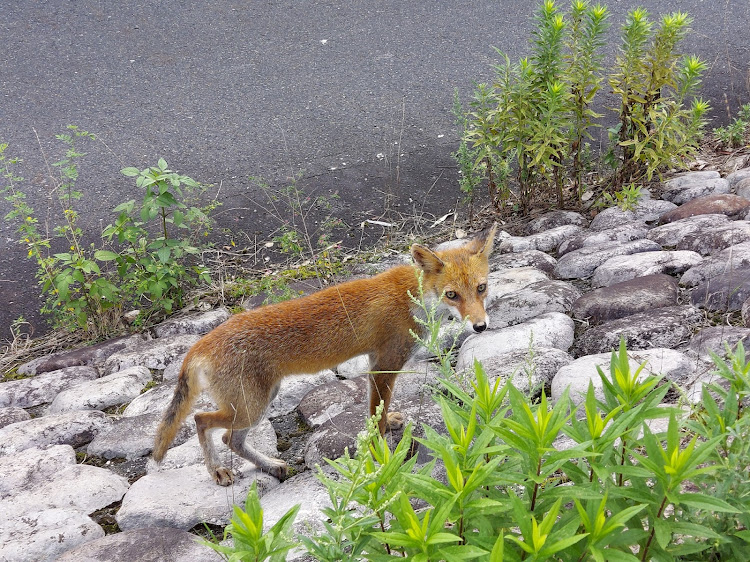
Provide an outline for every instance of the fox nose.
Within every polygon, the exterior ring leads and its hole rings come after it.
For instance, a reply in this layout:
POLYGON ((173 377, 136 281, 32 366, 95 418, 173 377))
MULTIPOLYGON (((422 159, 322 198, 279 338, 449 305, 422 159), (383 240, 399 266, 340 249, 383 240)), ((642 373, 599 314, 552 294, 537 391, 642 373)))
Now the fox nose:
POLYGON ((476 333, 480 333, 486 330, 487 326, 486 322, 480 322, 473 324, 473 328, 476 333))

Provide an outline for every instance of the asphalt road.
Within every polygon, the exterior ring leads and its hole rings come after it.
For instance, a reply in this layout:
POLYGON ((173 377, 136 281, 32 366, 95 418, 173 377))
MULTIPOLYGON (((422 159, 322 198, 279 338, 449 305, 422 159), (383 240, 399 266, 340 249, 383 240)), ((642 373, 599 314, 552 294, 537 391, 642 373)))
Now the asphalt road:
MULTIPOLYGON (((260 176, 279 186, 296 174, 302 174, 301 186, 317 194, 340 193, 339 214, 350 225, 391 212, 440 214, 454 207, 458 193, 451 154, 457 139, 451 109, 454 87, 467 99, 474 81, 489 81, 496 58, 492 45, 516 58, 526 52, 535 2, 435 0, 431 2, 369 1, 142 2, 14 0, 3 5, 0 27, 3 48, 0 53, 0 140, 10 144, 9 153, 22 158, 22 186, 42 220, 54 206, 46 165, 60 157, 61 146, 53 137, 71 123, 96 134, 101 141, 84 147, 88 155, 81 161, 78 187, 85 193, 80 205, 83 226, 93 232, 112 221, 111 209, 122 201, 139 196, 131 180, 118 174, 121 166, 149 166, 163 156, 173 168, 213 186, 209 193, 223 203, 216 216, 223 231, 215 236, 263 237, 275 224, 257 203, 264 200, 248 176, 260 176)), ((717 122, 727 121, 727 112, 750 100, 750 3, 745 0, 715 2, 692 0, 678 4, 696 20, 682 50, 698 54, 709 63, 703 93, 714 104, 717 122)), ((0 339, 8 338, 10 322, 22 313, 40 334, 45 325, 36 312, 39 302, 33 267, 16 241, 13 225, 3 222, 0 229, 0 339)), ((636 2, 609 1, 615 30, 636 2)), ((652 15, 676 9, 675 2, 642 1, 652 15)), ((609 54, 613 53, 617 35, 613 30, 609 54)))

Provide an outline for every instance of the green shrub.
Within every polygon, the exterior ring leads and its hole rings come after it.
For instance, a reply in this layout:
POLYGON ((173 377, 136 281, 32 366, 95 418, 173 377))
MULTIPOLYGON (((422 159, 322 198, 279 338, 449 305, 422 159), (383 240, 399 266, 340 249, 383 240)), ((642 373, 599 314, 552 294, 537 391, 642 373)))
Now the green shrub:
POLYGON ((607 192, 603 192, 603 203, 610 207, 617 206, 624 211, 632 211, 636 208, 641 196, 641 187, 633 183, 624 186, 612 195, 607 192))
MULTIPOLYGON (((570 188, 580 199, 588 187, 584 176, 592 128, 599 126, 600 115, 591 108, 605 76, 602 64, 602 49, 609 24, 609 12, 606 7, 583 0, 573 0, 569 14, 562 14, 553 0, 543 0, 536 12, 530 55, 513 64, 504 53, 492 85, 480 84, 475 88, 472 110, 461 119, 461 143, 455 156, 461 170, 461 188, 474 192, 479 182, 487 180, 490 190, 490 201, 501 211, 513 193, 507 189, 502 197, 497 197, 491 173, 498 163, 515 162, 518 201, 523 212, 527 212, 534 199, 556 198, 558 206, 563 206, 566 189, 570 188)), ((630 12, 623 27, 620 53, 606 80, 620 100, 617 108, 619 123, 609 130, 610 145, 603 160, 615 169, 611 178, 599 178, 600 183, 609 183, 617 189, 625 184, 651 178, 659 169, 668 166, 681 166, 696 152, 709 105, 700 99, 693 99, 707 65, 694 56, 681 57, 677 45, 688 32, 691 20, 683 13, 664 15, 656 29, 645 10, 639 8, 630 12)))
POLYGON ((746 414, 750 392, 750 357, 746 357, 744 346, 740 340, 735 351, 726 348, 727 362, 712 352, 712 358, 716 367, 716 381, 703 387, 701 401, 687 427, 702 439, 709 441, 718 441, 708 460, 716 465, 716 470, 699 476, 693 481, 701 491, 726 502, 735 508, 736 512, 718 512, 696 509, 688 513, 688 520, 716 531, 704 553, 704 560, 742 560, 746 555, 750 541, 750 416, 746 414))
POLYGON ((146 191, 139 209, 134 199, 121 204, 112 211, 119 214, 116 221, 103 229, 103 239, 115 243, 115 250, 101 250, 96 253, 96 258, 104 262, 114 262, 119 277, 130 296, 136 300, 143 298, 149 302, 151 310, 170 312, 176 307, 183 306, 185 288, 199 282, 210 283, 209 269, 195 260, 191 263, 190 258, 199 255, 201 250, 193 241, 200 234, 206 235, 211 226, 211 222, 205 210, 194 206, 189 207, 183 202, 186 189, 194 193, 201 186, 191 178, 170 170, 165 159, 159 159, 157 166, 140 170, 131 167, 122 169, 122 175, 136 178, 136 186, 146 191), (156 227, 149 228, 149 223, 156 223, 156 227))
POLYGON ((225 529, 224 540, 231 536, 233 543, 232 547, 228 547, 208 541, 200 541, 205 545, 225 556, 227 560, 234 561, 246 560, 251 561, 269 560, 273 562, 283 562, 286 558, 286 554, 297 544, 290 539, 291 528, 297 513, 299 506, 292 508, 273 525, 269 529, 264 531, 263 524, 263 513, 257 492, 257 482, 253 482, 246 499, 244 509, 234 505, 234 512, 230 524, 225 529))
POLYGON ((670 386, 661 379, 631 368, 624 343, 613 353, 608 374, 599 369, 603 387, 600 400, 591 384, 582 405, 576 409, 566 393, 552 406, 543 392, 538 403, 533 403, 510 384, 491 383, 479 362, 468 388, 449 379, 441 380, 442 392, 436 394, 447 430, 444 434, 426 425, 417 441, 434 459, 420 468, 409 455, 414 442, 409 427, 393 452, 379 433, 374 419, 358 438, 356 454, 328 462, 336 471, 335 477, 318 472, 334 506, 323 511, 326 531, 313 537, 299 537, 309 553, 319 560, 384 560, 396 557, 417 560, 591 560, 602 561, 671 560, 741 560, 750 547, 750 485, 747 405, 750 392, 750 366, 741 344, 726 363, 714 357, 722 383, 705 386, 703 400, 690 415, 681 409, 661 404, 670 386), (650 424, 661 417, 668 420, 666 431, 656 432, 650 424), (570 444, 560 447, 563 436, 570 444))
POLYGON ((610 85, 620 100, 618 125, 610 131, 612 138, 616 138, 617 144, 613 148, 620 154, 614 182, 616 186, 645 177, 649 179, 661 166, 682 166, 687 158, 695 153, 709 105, 701 99, 693 99, 691 107, 686 108, 685 104, 694 96, 701 82, 700 78, 707 65, 695 56, 680 57, 677 45, 687 34, 692 20, 684 13, 678 12, 662 16, 660 25, 655 30, 646 10, 638 8, 629 13, 622 29, 622 43, 613 74, 609 78, 610 85))
POLYGON ((103 230, 101 247, 83 241, 91 236, 80 227, 77 207, 83 195, 76 187, 79 161, 86 154, 79 150, 78 143, 95 141, 94 135, 69 125, 68 133, 55 136, 65 147, 65 155, 51 166, 50 177, 56 197, 52 200, 59 208, 59 225, 52 227, 45 221, 45 231, 40 230, 40 223, 20 186, 23 180, 15 171, 20 161, 6 155, 7 143, 0 144, 0 172, 5 184, 2 190, 13 208, 4 219, 17 221, 18 242, 28 247, 28 257, 35 260, 38 266, 37 279, 45 299, 41 313, 51 314, 53 326, 70 330, 81 329, 93 338, 108 333, 117 328, 123 307, 147 305, 148 312, 168 312, 183 304, 185 288, 193 284, 211 281, 207 269, 199 262, 200 247, 194 240, 201 235, 206 235, 212 224, 208 214, 216 205, 212 204, 204 209, 187 206, 184 201, 185 190, 195 193, 200 187, 195 181, 170 170, 162 158, 157 166, 141 170, 125 167, 123 174, 137 178, 136 185, 146 191, 141 205, 131 200, 116 207, 117 220, 103 230), (55 251, 64 243, 65 251, 55 251), (113 269, 106 267, 111 263, 117 266, 113 269))
POLYGON ((719 148, 731 150, 748 144, 748 138, 750 135, 750 104, 746 104, 741 107, 738 116, 730 124, 725 127, 718 127, 713 130, 714 135, 719 142, 719 148))
POLYGON ((470 104, 471 111, 468 115, 464 113, 457 90, 454 93, 454 102, 453 111, 459 130, 459 148, 453 155, 459 166, 459 188, 464 193, 469 204, 470 222, 473 218, 473 204, 475 193, 486 178, 489 198, 495 210, 502 213, 510 199, 510 193, 507 182, 510 171, 509 158, 501 156, 499 151, 500 137, 493 124, 492 96, 490 90, 484 85, 478 85, 474 93, 474 97, 470 104), (472 147, 468 147, 471 141, 472 147))
MULTIPOLYGON (((552 0, 545 0, 536 14, 537 27, 532 44, 532 56, 513 65, 505 55, 505 63, 497 66, 495 82, 489 91, 482 84, 476 91, 492 101, 491 112, 487 112, 490 123, 477 127, 473 121, 466 138, 476 147, 481 147, 485 152, 498 150, 498 161, 515 158, 521 210, 526 213, 536 191, 552 185, 558 196, 558 203, 562 204, 562 178, 559 168, 568 155, 571 114, 567 109, 571 101, 570 89, 564 78, 563 56, 565 21, 552 0), (490 136, 476 134, 481 128, 491 130, 497 137, 491 145, 488 141, 490 136)), ((484 156, 488 162, 492 157, 484 156)), ((489 100, 484 105, 490 106, 489 100)))
POLYGON ((400 502, 403 486, 407 484, 403 479, 415 466, 416 458, 407 459, 410 453, 411 440, 409 427, 404 432, 405 437, 392 452, 386 441, 380 437, 377 423, 382 409, 368 422, 365 430, 358 435, 355 457, 350 457, 348 449, 340 459, 327 461, 337 474, 332 478, 319 469, 318 477, 327 489, 332 506, 321 511, 327 519, 323 524, 327 532, 310 537, 300 537, 310 554, 321 560, 360 560, 367 554, 372 555, 389 556, 395 552, 395 545, 387 540, 383 541, 380 534, 392 528, 393 521, 389 517, 400 502))
MULTIPOLYGON (((602 79, 598 74, 601 62, 600 49, 607 26, 608 11, 599 5, 592 7, 586 1, 573 1, 570 25, 553 0, 545 0, 535 14, 536 27, 531 45, 532 55, 514 64, 504 55, 504 62, 496 67, 496 79, 492 85, 478 84, 474 96, 480 111, 471 112, 463 139, 481 158, 475 161, 475 168, 495 161, 506 162, 515 161, 520 208, 526 212, 535 196, 547 190, 556 195, 558 205, 562 206, 566 179, 565 169, 571 160, 577 190, 582 185, 583 156, 586 150, 584 140, 591 137, 589 131, 598 115, 590 107, 602 79)), ((504 200, 495 205, 501 209, 504 200)))
POLYGON ((19 185, 23 180, 13 170, 21 161, 6 156, 7 143, 0 145, 0 161, 6 184, 2 189, 13 208, 4 218, 18 222, 17 232, 20 242, 28 248, 28 257, 36 261, 38 268, 36 276, 45 298, 41 312, 51 315, 55 326, 71 329, 79 328, 96 334, 110 324, 108 313, 118 311, 121 300, 120 291, 116 284, 103 275, 95 255, 95 246, 84 244, 84 233, 78 223, 79 215, 76 207, 83 194, 75 188, 78 177, 78 161, 86 154, 78 150, 77 142, 94 140, 94 135, 69 125, 69 134, 55 135, 66 147, 64 157, 51 165, 50 180, 56 197, 52 200, 59 208, 60 223, 50 231, 50 224, 44 222, 45 231, 40 230, 40 224, 19 185), (64 244, 66 251, 56 253, 52 247, 64 244))
POLYGON ((597 4, 591 7, 587 1, 575 0, 571 3, 570 28, 566 42, 568 53, 568 65, 567 74, 570 80, 572 125, 571 130, 571 140, 572 178, 578 197, 582 196, 584 189, 583 175, 587 140, 593 139, 589 129, 597 126, 596 120, 602 116, 591 108, 592 103, 601 86, 603 69, 602 62, 603 57, 602 48, 605 43, 605 34, 609 27, 609 13, 606 7, 597 4))

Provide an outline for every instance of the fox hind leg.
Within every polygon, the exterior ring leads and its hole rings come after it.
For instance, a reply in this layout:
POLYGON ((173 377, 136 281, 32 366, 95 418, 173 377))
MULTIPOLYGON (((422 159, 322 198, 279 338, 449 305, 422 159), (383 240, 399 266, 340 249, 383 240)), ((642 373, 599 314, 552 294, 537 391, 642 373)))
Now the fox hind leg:
POLYGON ((250 461, 260 470, 268 473, 282 481, 286 478, 288 469, 286 463, 282 460, 269 457, 247 446, 245 442, 246 437, 251 427, 239 429, 230 429, 226 431, 222 437, 223 442, 229 446, 231 450, 243 458, 250 461))
POLYGON ((222 486, 228 486, 232 484, 234 479, 231 469, 223 466, 213 443, 206 432, 211 429, 216 428, 228 428, 232 426, 235 416, 234 412, 227 413, 221 410, 220 411, 199 413, 194 416, 199 442, 202 448, 204 455, 204 461, 208 471, 216 483, 222 486))

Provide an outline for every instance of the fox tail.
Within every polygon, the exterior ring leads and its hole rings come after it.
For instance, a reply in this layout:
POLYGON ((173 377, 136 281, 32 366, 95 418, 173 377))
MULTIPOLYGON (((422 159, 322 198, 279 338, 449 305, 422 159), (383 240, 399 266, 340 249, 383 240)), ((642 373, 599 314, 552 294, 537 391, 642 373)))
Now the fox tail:
POLYGON ((157 463, 161 462, 175 437, 182 423, 190 411, 200 391, 199 386, 193 376, 194 370, 189 357, 186 357, 183 363, 174 395, 172 400, 165 413, 157 430, 153 452, 153 458, 157 463))

